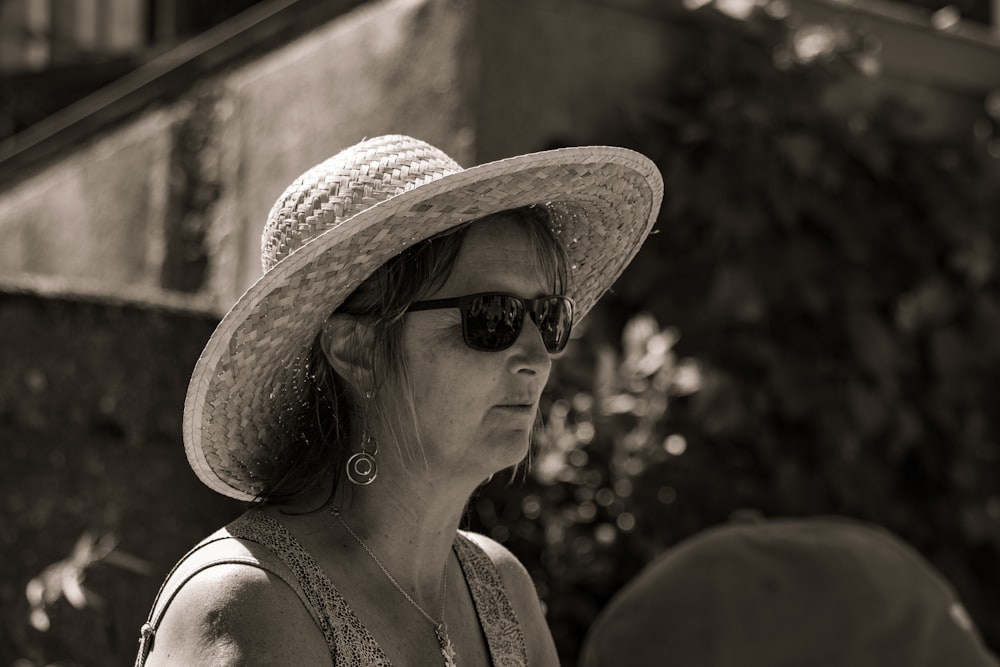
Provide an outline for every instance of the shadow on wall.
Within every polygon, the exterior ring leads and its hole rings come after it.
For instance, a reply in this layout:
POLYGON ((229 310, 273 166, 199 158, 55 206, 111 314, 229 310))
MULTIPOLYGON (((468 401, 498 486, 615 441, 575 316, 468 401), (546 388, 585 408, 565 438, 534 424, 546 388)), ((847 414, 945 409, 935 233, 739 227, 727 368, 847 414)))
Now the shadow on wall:
POLYGON ((132 663, 140 629, 162 578, 186 548, 239 513, 242 507, 202 487, 185 463, 181 435, 182 403, 191 368, 217 321, 214 315, 176 308, 46 296, 24 292, 0 291, 0 500, 0 548, 4 555, 0 579, 0 664, 36 665, 59 664, 115 665, 132 663))

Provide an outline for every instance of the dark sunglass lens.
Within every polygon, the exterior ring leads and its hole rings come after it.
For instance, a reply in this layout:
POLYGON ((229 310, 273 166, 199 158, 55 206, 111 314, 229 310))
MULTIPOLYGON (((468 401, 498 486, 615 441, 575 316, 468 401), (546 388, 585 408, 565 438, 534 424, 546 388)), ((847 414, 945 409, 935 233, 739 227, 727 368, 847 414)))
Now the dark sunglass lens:
POLYGON ((470 303, 465 315, 465 334, 467 343, 476 349, 493 351, 505 349, 515 342, 520 332, 524 314, 524 305, 519 299, 504 295, 478 295, 470 303))
POLYGON ((537 308, 533 315, 533 319, 540 332, 547 351, 554 354, 562 351, 569 339, 573 316, 571 302, 563 297, 549 297, 539 301, 537 308))

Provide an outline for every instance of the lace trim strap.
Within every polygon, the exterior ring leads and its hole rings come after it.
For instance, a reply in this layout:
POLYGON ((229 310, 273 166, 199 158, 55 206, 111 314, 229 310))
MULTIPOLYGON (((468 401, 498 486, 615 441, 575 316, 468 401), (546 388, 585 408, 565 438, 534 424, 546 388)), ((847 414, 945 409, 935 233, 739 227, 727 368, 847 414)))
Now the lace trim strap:
POLYGON ((315 560, 279 522, 265 513, 251 510, 227 526, 233 535, 262 545, 277 555, 296 578, 311 608, 318 625, 323 634, 335 665, 391 667, 391 663, 344 598, 334 587, 328 577, 315 560))
POLYGON ((457 535, 454 547, 473 598, 479 620, 485 636, 494 667, 526 667, 528 663, 525 639, 518 619, 508 597, 497 567, 481 548, 461 531, 457 535))

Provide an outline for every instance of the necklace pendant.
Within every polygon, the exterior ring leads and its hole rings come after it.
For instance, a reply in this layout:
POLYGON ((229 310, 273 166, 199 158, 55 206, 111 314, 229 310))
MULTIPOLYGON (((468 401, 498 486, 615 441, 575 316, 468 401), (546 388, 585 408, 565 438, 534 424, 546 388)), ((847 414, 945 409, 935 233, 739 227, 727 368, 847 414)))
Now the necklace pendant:
POLYGON ((456 660, 457 656, 447 631, 446 625, 442 622, 436 625, 434 629, 436 634, 443 659, 445 667, 457 667, 456 660))

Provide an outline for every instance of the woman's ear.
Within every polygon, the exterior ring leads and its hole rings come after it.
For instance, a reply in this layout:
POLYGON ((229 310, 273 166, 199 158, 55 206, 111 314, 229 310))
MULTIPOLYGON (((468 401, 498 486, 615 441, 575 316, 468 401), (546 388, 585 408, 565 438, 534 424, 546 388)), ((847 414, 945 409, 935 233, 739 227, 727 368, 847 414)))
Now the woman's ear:
POLYGON ((371 389, 373 380, 370 355, 366 353, 371 350, 374 342, 372 327, 358 317, 344 314, 334 314, 327 320, 322 329, 320 341, 322 350, 328 362, 337 374, 352 384, 360 396, 371 389))

